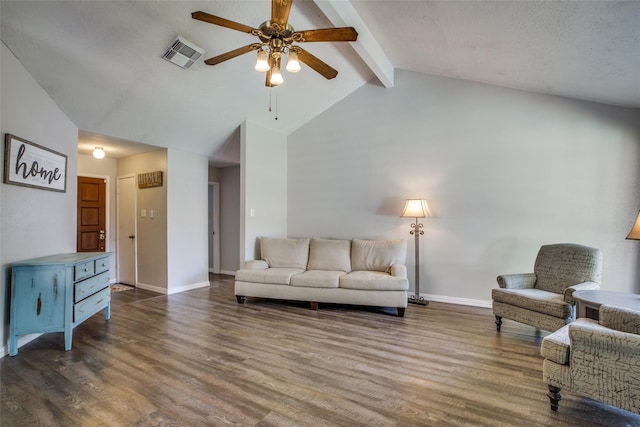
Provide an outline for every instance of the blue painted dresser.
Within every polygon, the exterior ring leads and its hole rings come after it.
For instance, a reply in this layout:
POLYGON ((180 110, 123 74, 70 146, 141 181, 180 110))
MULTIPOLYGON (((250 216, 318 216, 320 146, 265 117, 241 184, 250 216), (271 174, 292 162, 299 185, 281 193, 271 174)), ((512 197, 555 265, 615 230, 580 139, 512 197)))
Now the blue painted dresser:
POLYGON ((18 349, 18 336, 31 333, 64 332, 65 350, 71 350, 73 328, 101 310, 105 309, 105 320, 110 318, 110 252, 85 252, 55 255, 18 262, 11 265, 11 288, 9 352, 10 356, 16 356, 18 349))

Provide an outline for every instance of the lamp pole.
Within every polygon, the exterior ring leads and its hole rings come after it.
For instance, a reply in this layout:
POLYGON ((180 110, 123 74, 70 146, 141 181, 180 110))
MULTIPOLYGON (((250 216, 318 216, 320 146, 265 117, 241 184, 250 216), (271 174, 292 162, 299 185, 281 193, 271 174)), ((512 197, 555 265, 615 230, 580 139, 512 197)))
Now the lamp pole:
POLYGON ((414 235, 415 241, 415 293, 408 298, 409 303, 419 304, 424 306, 428 305, 428 301, 420 296, 419 281, 419 236, 424 234, 424 231, 422 230, 423 224, 418 221, 419 218, 432 217, 425 199, 407 199, 404 210, 401 217, 411 217, 415 218, 415 222, 411 225, 412 229, 409 234, 414 235))
POLYGON ((416 222, 411 225, 412 229, 409 233, 415 236, 415 294, 410 296, 408 302, 411 303, 423 305, 428 305, 428 301, 420 296, 419 283, 419 236, 424 234, 424 231, 422 230, 423 224, 418 222, 418 218, 416 216, 415 221, 416 222))

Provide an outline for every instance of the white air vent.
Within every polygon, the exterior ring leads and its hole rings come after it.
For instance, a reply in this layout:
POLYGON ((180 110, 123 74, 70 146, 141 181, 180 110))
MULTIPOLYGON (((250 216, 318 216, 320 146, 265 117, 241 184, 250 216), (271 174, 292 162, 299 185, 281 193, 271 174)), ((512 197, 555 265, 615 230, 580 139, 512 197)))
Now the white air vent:
POLYGON ((163 58, 174 64, 179 66, 184 69, 187 69, 203 55, 205 51, 192 43, 179 36, 178 36, 163 56, 163 58))

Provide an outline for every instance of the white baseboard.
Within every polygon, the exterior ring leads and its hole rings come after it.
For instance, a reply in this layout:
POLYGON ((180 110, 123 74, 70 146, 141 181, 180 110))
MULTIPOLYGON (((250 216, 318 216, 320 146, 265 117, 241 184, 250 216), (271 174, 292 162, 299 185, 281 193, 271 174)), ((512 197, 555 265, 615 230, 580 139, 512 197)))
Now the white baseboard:
MULTIPOLYGON (((430 301, 469 306, 485 308, 490 308, 493 306, 491 301, 471 299, 464 298, 439 295, 427 294, 421 293, 420 296, 425 298, 426 300, 430 301)), ((411 294, 411 292, 408 293, 411 294)))
POLYGON ((179 287, 174 287, 169 289, 147 284, 138 282, 137 287, 146 290, 167 295, 178 293, 191 290, 210 286, 210 283, 207 281, 187 285, 179 287))
POLYGON ((187 291, 191 290, 205 287, 209 287, 210 285, 209 281, 204 281, 206 282, 201 282, 187 285, 179 287, 170 288, 168 292, 168 294, 173 294, 187 291))
POLYGON ((233 271, 225 270, 221 270, 220 273, 221 274, 235 276, 235 273, 237 272, 233 271))
MULTIPOLYGON (((30 334, 22 336, 21 335, 18 339, 17 345, 18 343, 18 349, 24 345, 25 345, 44 334, 41 333, 37 333, 33 334, 30 334)), ((8 345, 3 345, 0 349, 0 358, 2 358, 8 355, 9 354, 9 350, 8 345)))

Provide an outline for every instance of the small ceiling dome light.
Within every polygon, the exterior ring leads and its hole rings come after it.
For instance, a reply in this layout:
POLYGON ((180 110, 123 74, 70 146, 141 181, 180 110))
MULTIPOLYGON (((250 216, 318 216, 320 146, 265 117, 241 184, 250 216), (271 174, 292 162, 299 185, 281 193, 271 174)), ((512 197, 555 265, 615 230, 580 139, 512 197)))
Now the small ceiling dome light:
POLYGON ((105 152, 102 146, 96 146, 93 151, 93 156, 97 159, 101 159, 105 157, 105 152))
POLYGON ((277 64, 274 64, 271 71, 271 75, 270 82, 272 85, 277 86, 283 83, 284 81, 279 68, 277 64))
POLYGON ((289 52, 287 65, 286 66, 286 70, 293 73, 300 71, 301 67, 299 62, 298 60, 298 56, 296 51, 293 50, 289 52))
POLYGON ((255 66, 255 70, 262 72, 265 72, 269 70, 269 66, 267 58, 267 54, 264 50, 260 49, 257 54, 257 61, 255 66))

